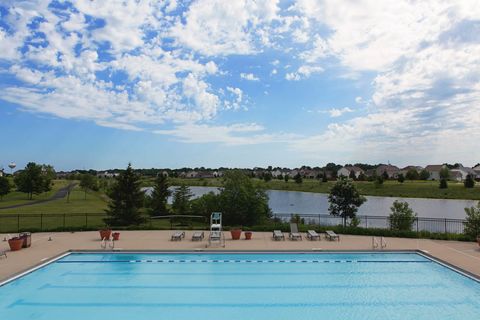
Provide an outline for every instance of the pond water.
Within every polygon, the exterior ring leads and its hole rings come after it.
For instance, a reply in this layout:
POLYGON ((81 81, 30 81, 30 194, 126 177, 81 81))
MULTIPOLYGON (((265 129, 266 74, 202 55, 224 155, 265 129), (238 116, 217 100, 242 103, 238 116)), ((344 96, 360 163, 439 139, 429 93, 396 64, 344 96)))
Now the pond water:
MULTIPOLYGON (((417 213, 419 217, 434 218, 465 219, 465 213, 464 208, 476 205, 477 201, 473 200, 432 199, 418 198, 406 198, 366 196, 367 200, 359 209, 358 215, 379 216, 388 216, 390 213, 390 207, 395 200, 400 200, 408 202, 411 208, 417 213)), ((268 190, 267 193, 269 197, 269 205, 273 213, 319 214, 328 214, 328 194, 292 191, 268 190)), ((199 197, 209 192, 218 192, 218 188, 214 187, 199 187, 189 187, 195 197, 199 197)), ((151 192, 151 188, 144 188, 147 193, 151 192)))

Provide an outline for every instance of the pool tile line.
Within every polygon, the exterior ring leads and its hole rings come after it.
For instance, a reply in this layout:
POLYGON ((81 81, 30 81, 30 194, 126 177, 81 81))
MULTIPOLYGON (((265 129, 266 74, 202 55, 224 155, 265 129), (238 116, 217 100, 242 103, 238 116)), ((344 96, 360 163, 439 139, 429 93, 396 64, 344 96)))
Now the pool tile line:
POLYGON ((215 259, 215 260, 210 259, 206 260, 179 260, 175 259, 165 260, 160 259, 156 260, 147 259, 145 260, 137 259, 139 260, 59 260, 55 263, 177 263, 225 263, 298 263, 432 263, 432 260, 219 260, 215 259))

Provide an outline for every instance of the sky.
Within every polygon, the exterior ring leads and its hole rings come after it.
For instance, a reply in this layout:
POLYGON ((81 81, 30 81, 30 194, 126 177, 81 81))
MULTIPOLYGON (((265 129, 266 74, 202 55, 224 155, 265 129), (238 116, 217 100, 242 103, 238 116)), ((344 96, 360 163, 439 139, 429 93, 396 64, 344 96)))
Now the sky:
POLYGON ((6 167, 12 161, 22 168, 29 161, 52 164, 58 170, 123 168, 130 162, 137 168, 166 167, 190 167, 321 166, 327 163, 390 163, 402 166, 460 162, 469 167, 480 162, 480 7, 476 0, 452 1, 430 0, 315 0, 279 1, 275 0, 111 1, 18 1, 0 0, 0 166, 6 167))

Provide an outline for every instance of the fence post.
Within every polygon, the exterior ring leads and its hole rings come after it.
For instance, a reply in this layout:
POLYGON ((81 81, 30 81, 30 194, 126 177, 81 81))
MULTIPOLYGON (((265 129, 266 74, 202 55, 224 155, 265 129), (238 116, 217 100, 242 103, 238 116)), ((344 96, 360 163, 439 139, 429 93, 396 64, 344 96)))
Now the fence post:
POLYGON ((20 214, 17 214, 17 231, 19 234, 20 230, 20 214))
POLYGON ((64 212, 63 217, 63 231, 65 231, 66 223, 66 215, 64 212))
POLYGON ((41 213, 40 216, 40 231, 43 231, 43 213, 41 213))
POLYGON ((447 232, 447 218, 444 219, 445 235, 447 232))
POLYGON ((321 214, 319 214, 318 217, 318 225, 320 228, 321 224, 321 219, 320 221, 321 217, 321 214))
POLYGON ((85 213, 85 228, 88 229, 88 213, 85 213))
POLYGON ((417 216, 416 221, 416 227, 417 237, 418 235, 419 229, 418 218, 417 216))
POLYGON ((365 218, 365 227, 368 228, 368 215, 366 215, 365 218))

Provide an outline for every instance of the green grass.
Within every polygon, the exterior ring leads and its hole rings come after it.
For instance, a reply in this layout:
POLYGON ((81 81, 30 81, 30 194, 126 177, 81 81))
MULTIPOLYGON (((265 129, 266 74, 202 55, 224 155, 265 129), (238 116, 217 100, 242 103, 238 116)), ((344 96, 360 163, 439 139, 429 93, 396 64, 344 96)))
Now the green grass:
MULTIPOLYGON (((464 187, 463 183, 449 182, 448 189, 439 189, 439 181, 405 181, 403 184, 396 181, 385 181, 383 185, 376 187, 373 182, 362 182, 358 181, 354 182, 361 194, 373 196, 401 197, 422 198, 449 199, 465 199, 480 200, 480 183, 476 183, 475 187, 470 189, 464 187)), ((333 181, 323 182, 313 179, 304 179, 302 184, 297 184, 291 179, 287 183, 282 180, 272 180, 268 182, 258 179, 253 179, 258 183, 267 189, 324 193, 328 193, 335 182, 333 181)), ((169 184, 178 185, 182 183, 192 186, 210 186, 217 187, 221 186, 221 179, 188 179, 172 178, 169 184)))
POLYGON ((20 204, 25 204, 34 202, 38 200, 44 200, 49 198, 53 196, 59 189, 68 185, 72 181, 62 180, 53 180, 53 185, 51 190, 47 192, 42 193, 38 195, 33 194, 33 199, 31 200, 28 199, 28 194, 16 191, 11 192, 5 196, 3 198, 0 202, 0 208, 20 204))

